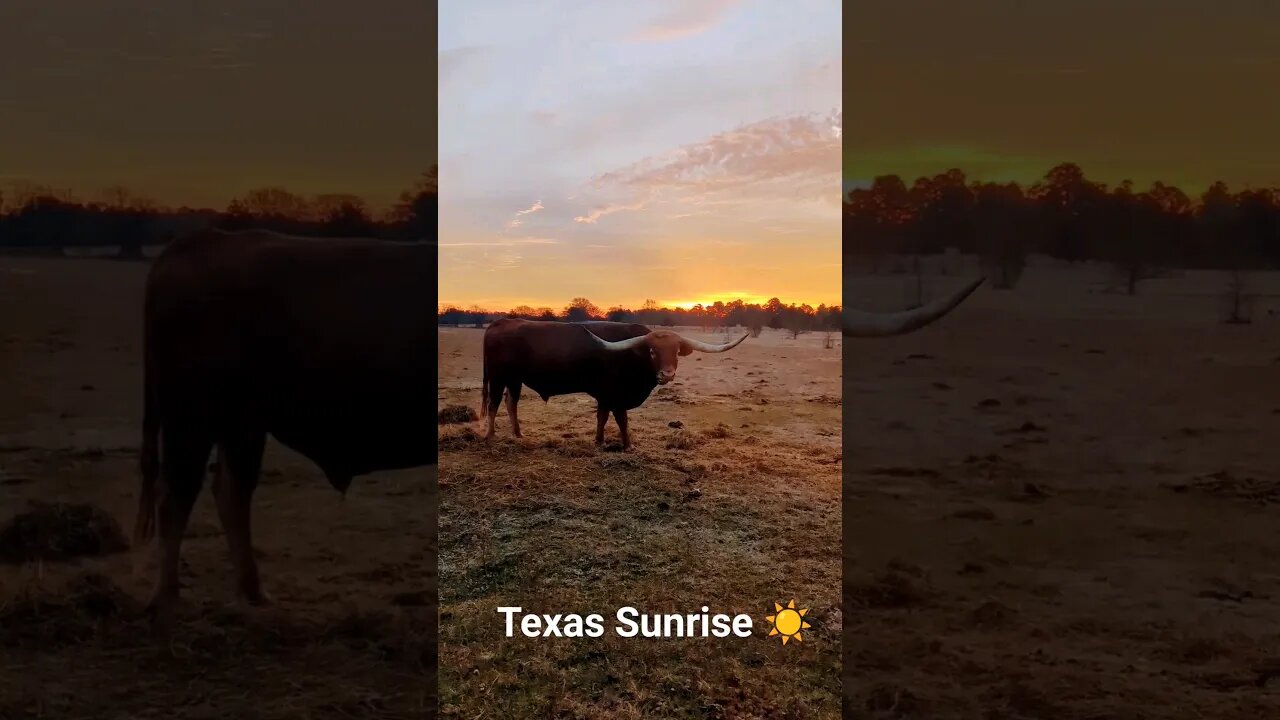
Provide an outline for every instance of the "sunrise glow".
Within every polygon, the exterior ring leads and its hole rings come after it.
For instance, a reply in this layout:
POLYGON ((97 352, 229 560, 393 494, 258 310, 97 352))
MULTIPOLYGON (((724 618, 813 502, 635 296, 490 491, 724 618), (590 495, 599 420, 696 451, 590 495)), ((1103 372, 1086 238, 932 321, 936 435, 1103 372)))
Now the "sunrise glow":
POLYGON ((521 306, 561 310, 575 298, 585 298, 598 308, 640 309, 647 299, 670 309, 741 300, 745 303, 839 304, 841 295, 841 37, 839 4, 824 2, 731 4, 694 22, 683 16, 663 20, 648 4, 616 1, 582 4, 573 23, 533 7, 457 3, 440 6, 440 80, 439 301, 443 305, 503 312, 521 306), (642 31, 659 20, 663 31, 642 31))

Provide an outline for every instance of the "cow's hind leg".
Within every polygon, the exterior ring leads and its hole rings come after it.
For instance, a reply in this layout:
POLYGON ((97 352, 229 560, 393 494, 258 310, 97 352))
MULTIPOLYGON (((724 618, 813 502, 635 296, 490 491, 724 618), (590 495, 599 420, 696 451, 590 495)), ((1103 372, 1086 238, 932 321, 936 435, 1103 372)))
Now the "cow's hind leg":
POLYGON ((251 510, 252 498, 259 481, 266 436, 265 432, 239 429, 219 443, 220 469, 213 487, 221 523, 223 527, 236 576, 236 586, 239 597, 250 605, 266 605, 270 599, 262 590, 251 538, 251 510))
POLYGON ((162 445, 160 491, 157 506, 157 523, 160 557, 159 580, 146 610, 160 626, 170 626, 179 595, 180 548, 193 506, 201 489, 213 440, 203 430, 180 423, 166 423, 161 434, 162 445))
POLYGON ((491 440, 495 433, 495 417, 497 410, 503 399, 503 382, 497 379, 489 379, 488 384, 487 431, 485 437, 486 441, 491 440))
POLYGON ((517 414, 517 406, 519 401, 522 385, 519 383, 507 387, 506 407, 514 436, 518 438, 522 437, 517 414))
POLYGON ((628 428, 627 411, 624 409, 616 409, 612 412, 618 425, 624 451, 632 448, 628 428))
POLYGON ((595 439, 596 444, 601 446, 604 442, 604 430, 608 420, 609 410, 599 404, 596 411, 597 417, 597 425, 595 439))

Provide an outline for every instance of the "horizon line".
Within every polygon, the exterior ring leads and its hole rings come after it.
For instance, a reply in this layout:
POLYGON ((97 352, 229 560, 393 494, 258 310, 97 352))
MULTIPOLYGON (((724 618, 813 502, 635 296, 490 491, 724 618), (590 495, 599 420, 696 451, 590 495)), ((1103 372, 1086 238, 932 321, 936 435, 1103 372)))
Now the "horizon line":
MULTIPOLYGON (((537 311, 548 310, 561 315, 570 303, 564 302, 551 304, 539 303, 518 302, 505 309, 495 309, 482 307, 479 303, 463 303, 438 301, 437 313, 452 309, 465 312, 506 313, 523 306, 537 311)), ((592 303, 604 313, 619 309, 631 312, 646 312, 642 302, 637 304, 620 303, 604 304, 592 303)), ((788 301, 781 297, 777 298, 783 307, 801 307, 806 305, 814 309, 821 307, 841 307, 842 301, 830 302, 788 301)), ((684 307, 677 305, 661 304, 650 311, 663 311, 692 312, 696 306, 684 307)), ((727 306, 739 300, 747 307, 763 307, 767 302, 747 302, 739 297, 728 301, 721 301, 727 306)), ((704 309, 714 308, 714 302, 701 304, 704 309)))

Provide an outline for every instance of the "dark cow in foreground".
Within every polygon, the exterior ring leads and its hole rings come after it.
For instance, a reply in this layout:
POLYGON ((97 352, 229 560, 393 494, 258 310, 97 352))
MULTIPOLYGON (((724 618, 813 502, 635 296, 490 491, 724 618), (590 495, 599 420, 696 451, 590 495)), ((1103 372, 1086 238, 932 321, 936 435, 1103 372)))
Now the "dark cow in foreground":
POLYGON ((313 461, 342 493, 355 475, 436 463, 437 328, 435 320, 436 244, 398 243, 365 239, 305 239, 258 231, 227 233, 209 229, 175 241, 155 261, 146 280, 144 318, 144 412, 141 460, 142 484, 134 539, 141 545, 160 533, 160 576, 148 610, 167 621, 179 594, 179 551, 192 507, 201 489, 211 449, 218 447, 218 472, 213 488, 236 574, 239 594, 251 604, 265 602, 251 543, 250 502, 258 481, 267 434, 313 461))
POLYGON ((669 383, 676 374, 678 358, 696 351, 717 353, 732 349, 748 337, 749 333, 727 344, 711 344, 683 337, 669 330, 653 330, 641 324, 608 322, 573 323, 502 318, 489 325, 484 336, 481 415, 488 415, 487 439, 493 438, 495 414, 506 390, 508 414, 514 436, 521 437, 517 408, 522 385, 526 385, 545 400, 557 395, 586 393, 597 401, 596 443, 603 443, 604 431, 610 412, 615 416, 624 448, 631 447, 626 411, 641 405, 657 385, 669 383))

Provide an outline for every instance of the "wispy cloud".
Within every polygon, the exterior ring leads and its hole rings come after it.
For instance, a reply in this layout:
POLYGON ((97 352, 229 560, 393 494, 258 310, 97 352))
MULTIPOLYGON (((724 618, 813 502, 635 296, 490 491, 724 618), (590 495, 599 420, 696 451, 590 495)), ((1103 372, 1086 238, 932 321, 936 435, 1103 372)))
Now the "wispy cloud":
POLYGON ((468 67, 477 65, 491 54, 491 49, 483 46, 465 46, 443 51, 438 54, 437 75, 439 83, 443 85, 454 79, 468 67))
MULTIPOLYGON (((806 200, 830 195, 838 199, 841 152, 842 110, 835 110, 826 114, 809 114, 763 120, 711 136, 706 140, 641 160, 623 168, 599 175, 589 183, 589 190, 615 198, 578 218, 576 222, 591 223, 606 215, 623 210, 638 210, 657 198, 697 206, 735 204, 766 194, 777 200, 806 200), (617 195, 630 195, 629 200, 616 200, 617 195)), ((673 217, 686 218, 706 211, 686 209, 673 217)))
POLYGON ((551 238, 530 237, 516 239, 489 241, 445 242, 439 243, 439 247, 512 247, 532 245, 552 245, 559 244, 559 240, 551 238))
POLYGON ((738 0, 679 0, 670 11, 639 30, 630 37, 633 42, 660 42, 689 37, 703 33, 720 23, 729 10, 740 2, 738 0))
POLYGON ((507 228, 512 229, 516 228, 523 224, 522 216, 538 212, 545 209, 540 199, 528 208, 516 212, 514 217, 507 223, 507 228))
POLYGON ((602 217, 619 212, 628 211, 635 211, 643 209, 648 201, 639 201, 634 203, 609 205, 592 209, 585 215, 576 216, 574 219, 576 223, 594 224, 602 217))

